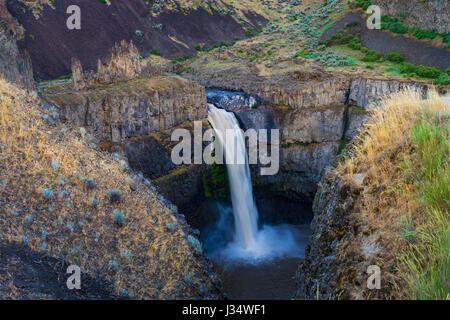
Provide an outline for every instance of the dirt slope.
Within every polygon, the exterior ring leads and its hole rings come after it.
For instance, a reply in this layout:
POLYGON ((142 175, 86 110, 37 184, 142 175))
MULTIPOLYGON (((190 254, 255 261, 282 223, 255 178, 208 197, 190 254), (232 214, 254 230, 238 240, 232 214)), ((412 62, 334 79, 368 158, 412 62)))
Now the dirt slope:
POLYGON ((169 58, 182 56, 196 52, 195 46, 201 43, 208 45, 216 44, 221 41, 231 42, 237 38, 241 39, 245 38, 245 28, 250 27, 255 29, 266 20, 261 16, 250 13, 246 15, 251 24, 242 26, 230 15, 222 15, 216 11, 209 12, 202 8, 192 10, 188 15, 178 11, 164 11, 155 17, 149 11, 149 6, 144 0, 122 1, 113 1, 109 6, 98 1, 86 0, 60 0, 55 3, 55 10, 46 6, 40 18, 36 20, 30 11, 23 11, 23 4, 7 1, 8 9, 11 13, 24 27, 26 31, 24 39, 19 42, 20 49, 28 49, 32 59, 36 79, 49 79, 70 73, 70 57, 76 57, 81 60, 83 67, 87 69, 96 69, 97 58, 103 58, 116 41, 124 40, 134 40, 142 55, 147 56, 150 50, 154 48, 160 51, 164 56, 169 58), (67 30, 66 21, 69 16, 66 12, 67 6, 77 4, 81 10, 81 30, 67 30), (142 35, 138 35, 136 30, 142 31, 142 35), (155 27, 162 24, 162 30, 155 27))

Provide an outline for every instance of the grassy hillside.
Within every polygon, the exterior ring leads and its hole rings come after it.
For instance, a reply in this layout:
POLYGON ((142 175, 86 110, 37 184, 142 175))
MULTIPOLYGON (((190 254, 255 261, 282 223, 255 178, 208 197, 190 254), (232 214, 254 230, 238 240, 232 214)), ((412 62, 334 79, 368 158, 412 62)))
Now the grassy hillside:
POLYGON ((382 270, 389 270, 390 274, 388 278, 394 289, 393 296, 417 299, 449 299, 450 241, 450 178, 449 155, 450 147, 449 106, 435 92, 424 102, 416 92, 406 92, 385 101, 385 108, 376 111, 366 128, 359 137, 353 152, 354 156, 346 158, 339 166, 336 173, 349 185, 353 186, 357 174, 364 176, 364 187, 357 202, 360 220, 366 219, 371 227, 371 237, 380 239, 384 249, 382 270))
POLYGON ((79 266, 90 276, 103 279, 110 284, 118 296, 137 298, 184 298, 217 297, 215 280, 203 258, 197 258, 202 251, 201 246, 188 227, 154 190, 150 182, 139 175, 131 173, 126 163, 117 156, 98 151, 84 128, 74 129, 60 123, 57 111, 47 106, 26 92, 0 79, 0 243, 5 242, 24 245, 36 252, 44 253, 79 266))

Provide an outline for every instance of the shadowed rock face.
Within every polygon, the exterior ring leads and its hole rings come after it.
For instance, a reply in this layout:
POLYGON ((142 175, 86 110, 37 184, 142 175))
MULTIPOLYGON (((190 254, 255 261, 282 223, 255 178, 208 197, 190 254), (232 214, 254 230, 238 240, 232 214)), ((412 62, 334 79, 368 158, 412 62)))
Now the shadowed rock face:
POLYGON ((50 93, 44 94, 45 98, 60 108, 62 118, 77 126, 87 126, 100 141, 111 143, 120 143, 130 138, 143 136, 171 128, 187 121, 192 121, 206 118, 207 113, 205 92, 203 88, 196 83, 176 77, 168 77, 161 76, 145 79, 139 79, 116 83, 110 86, 98 87, 92 90, 73 91, 70 87, 58 90, 55 94, 50 93))
POLYGON ((280 172, 274 176, 260 176, 259 166, 252 166, 252 177, 255 177, 257 185, 269 185, 273 190, 287 192, 294 197, 309 193, 314 193, 326 167, 330 165, 344 145, 355 137, 358 131, 369 118, 369 112, 385 96, 392 95, 408 87, 417 91, 426 98, 428 85, 418 82, 393 80, 371 79, 360 77, 345 78, 341 76, 334 76, 324 72, 308 71, 269 76, 261 76, 249 66, 235 66, 217 73, 201 66, 189 77, 208 87, 219 88, 234 91, 229 95, 237 95, 236 91, 243 97, 249 94, 256 94, 261 100, 261 105, 251 108, 225 107, 236 115, 243 129, 268 129, 279 129, 281 141, 280 156, 280 172))
POLYGON ((0 299, 28 299, 37 300, 41 299, 50 300, 72 300, 125 299, 114 294, 114 284, 101 278, 98 274, 94 276, 86 273, 82 275, 82 290, 68 290, 66 282, 69 276, 66 272, 70 264, 66 261, 54 258, 45 253, 34 251, 28 247, 21 244, 13 243, 6 243, 2 242, 0 245, 0 299))
MULTIPOLYGON (((194 10, 186 15, 181 12, 171 11, 165 11, 154 17, 148 10, 149 5, 144 0, 122 1, 112 1, 110 6, 97 1, 87 0, 59 0, 54 3, 55 10, 48 7, 44 9, 40 18, 36 20, 30 12, 24 13, 21 9, 22 5, 14 1, 7 1, 8 9, 26 29, 26 36, 19 43, 20 48, 29 50, 35 69, 35 78, 41 80, 53 79, 70 73, 70 62, 72 57, 79 59, 85 70, 96 70, 98 58, 103 59, 114 44, 123 40, 133 40, 142 55, 147 56, 151 49, 158 49, 164 57, 173 58, 195 53, 195 46, 203 42, 208 47, 221 41, 232 42, 237 38, 242 39, 246 38, 245 28, 229 15, 224 16, 214 11, 213 15, 202 9, 194 10), (66 12, 67 7, 74 4, 81 8, 81 30, 67 30, 66 21, 69 16, 66 12), (154 26, 162 25, 162 30, 154 26), (34 40, 28 37, 33 34, 34 40)), ((258 29, 259 25, 265 23, 265 19, 259 15, 247 14, 251 27, 258 29)))
POLYGON ((1 77, 22 87, 30 90, 34 89, 33 71, 30 57, 27 51, 22 55, 19 51, 16 41, 16 37, 20 37, 22 36, 20 28, 18 28, 17 24, 12 18, 7 10, 3 1, 0 4, 0 44, 1 42, 0 51, 0 77, 1 77))

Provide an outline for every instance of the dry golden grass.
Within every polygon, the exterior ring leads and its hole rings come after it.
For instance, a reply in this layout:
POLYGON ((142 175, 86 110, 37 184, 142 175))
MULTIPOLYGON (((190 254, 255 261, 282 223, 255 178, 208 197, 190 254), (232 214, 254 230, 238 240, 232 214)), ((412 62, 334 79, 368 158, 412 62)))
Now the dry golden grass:
MULTIPOLYGON (((389 298, 417 298, 416 293, 410 287, 415 285, 407 282, 414 278, 410 273, 412 272, 399 257, 409 254, 409 240, 405 232, 406 225, 412 221, 413 227, 418 229, 429 221, 431 214, 420 198, 419 192, 421 181, 416 181, 417 177, 411 177, 405 169, 405 163, 417 152, 412 147, 410 135, 411 130, 422 114, 427 113, 434 114, 439 113, 448 115, 450 110, 449 105, 444 102, 436 92, 430 92, 428 100, 423 100, 417 92, 408 90, 386 100, 383 107, 373 111, 371 120, 357 137, 349 156, 336 167, 336 174, 343 178, 344 183, 355 188, 355 174, 361 174, 365 175, 363 186, 357 205, 359 211, 358 218, 362 220, 367 219, 370 230, 371 236, 379 240, 385 250, 382 259, 376 262, 385 273, 384 283, 391 288, 389 298)), ((427 259, 425 254, 417 260, 422 264, 426 264, 427 259)), ((443 215, 448 227, 448 213, 443 215)), ((416 243, 416 248, 422 246, 422 243, 416 243)), ((427 250, 423 248, 418 250, 427 250)))
POLYGON ((109 281, 115 288, 117 294, 127 294, 136 298, 166 299, 171 298, 196 298, 216 294, 215 283, 205 273, 208 267, 202 258, 195 257, 195 250, 188 240, 189 228, 175 216, 174 212, 161 203, 157 195, 143 178, 129 173, 127 168, 111 155, 95 150, 88 142, 89 135, 52 120, 50 124, 42 117, 46 114, 51 118, 52 114, 41 107, 36 98, 0 79, 0 240, 24 244, 37 251, 46 252, 50 255, 78 265, 92 276, 109 281), (118 203, 112 203, 106 191, 117 189, 124 200, 118 203), (125 215, 125 223, 121 226, 114 222, 113 215, 114 210, 119 210, 125 215), (52 199, 43 199, 43 189, 53 190, 52 199), (88 178, 96 184, 95 188, 88 188, 81 178, 88 178), (92 205, 92 198, 98 202, 97 208, 92 205), (132 191, 130 185, 139 187, 137 191, 132 191), (58 160, 57 170, 51 164, 58 160), (169 224, 174 227, 174 232, 169 232, 169 224))

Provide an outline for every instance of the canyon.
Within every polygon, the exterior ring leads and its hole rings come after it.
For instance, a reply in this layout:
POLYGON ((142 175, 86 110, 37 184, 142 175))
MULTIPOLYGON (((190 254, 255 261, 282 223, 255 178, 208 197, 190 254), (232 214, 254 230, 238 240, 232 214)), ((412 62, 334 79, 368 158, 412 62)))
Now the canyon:
MULTIPOLYGON (((45 9, 42 13, 46 20, 54 17, 54 23, 43 24, 17 5, 0 1, 0 75, 8 84, 0 83, 6 106, 17 104, 17 112, 2 112, 3 119, 12 114, 27 119, 26 104, 35 119, 11 122, 8 129, 19 123, 17 133, 27 132, 30 148, 20 149, 12 165, 0 162, 5 174, 1 173, 0 208, 8 219, 0 220, 6 231, 0 234, 0 248, 4 248, 8 267, 13 268, 10 259, 15 253, 37 273, 47 273, 56 264, 81 263, 88 271, 91 283, 86 297, 102 298, 187 299, 259 298, 336 299, 395 298, 388 286, 372 294, 364 288, 367 267, 391 249, 381 238, 373 222, 359 215, 357 204, 366 189, 366 173, 356 173, 352 181, 347 181, 334 170, 341 161, 353 157, 355 141, 363 136, 362 129, 388 97, 408 90, 427 100, 435 89, 440 95, 449 98, 449 86, 434 87, 429 79, 414 79, 408 74, 369 73, 365 62, 362 70, 348 64, 348 70, 334 69, 288 51, 277 58, 253 64, 253 53, 264 55, 250 36, 240 54, 225 50, 237 41, 247 38, 250 26, 257 33, 268 22, 266 16, 243 9, 246 20, 241 23, 214 7, 211 13, 203 7, 196 7, 188 18, 183 10, 150 14, 145 2, 94 4, 88 15, 98 15, 104 23, 98 31, 93 21, 88 22, 84 35, 71 35, 59 28, 51 38, 43 36, 62 22, 65 1, 57 2, 55 10, 45 9), (273 175, 261 175, 262 163, 239 168, 217 164, 175 164, 171 155, 178 142, 171 139, 175 129, 185 129, 193 135, 196 121, 202 123, 202 132, 222 126, 244 129, 267 130, 270 150, 270 130, 280 130, 279 171, 273 175), (214 255, 218 246, 231 246, 240 240, 254 249, 261 234, 277 234, 277 239, 296 253, 262 265, 243 265, 214 255), (32 210, 12 196, 23 192, 34 201, 32 210), (24 178, 37 179, 23 190, 14 181, 24 178), (23 218, 17 213, 35 210, 46 214, 23 218), (46 264, 38 267, 31 260, 47 254, 46 264), (27 232, 35 232, 34 239, 20 233, 25 220, 27 232), (147 55, 157 46, 168 60, 155 53, 147 55), (49 139, 38 141, 37 129, 49 139), (24 25, 20 25, 9 15, 8 10, 24 25), (88 41, 90 48, 76 45, 88 41), (34 41, 31 33, 45 41, 34 41), (47 250, 47 233, 52 242, 47 250), (106 29, 110 32, 96 40, 106 29), (238 228, 237 220, 247 227, 238 228), (205 49, 216 44, 216 50, 205 49), (65 215, 56 216, 60 209, 65 215)), ((445 32, 440 25, 448 17, 440 16, 437 23, 425 15, 416 24, 445 32)), ((394 15, 411 8, 377 1, 394 15)), ((334 26, 341 28, 362 12, 350 14, 334 26)), ((239 155, 246 155, 245 139, 239 138, 239 155)), ((0 152, 9 162, 10 151, 0 143, 0 152)), ((397 146, 385 146, 394 158, 397 146)), ((446 60, 437 62, 444 73, 446 60)), ((447 57, 445 49, 439 48, 439 55, 447 57)), ((389 271, 394 270, 392 261, 388 261, 389 271)), ((85 0, 79 0, 82 7, 88 5, 85 0)), ((431 15, 441 7, 434 5, 431 15)), ((3 279, 0 272, 0 294, 3 279)))

